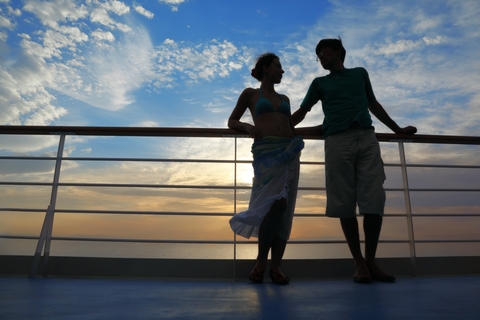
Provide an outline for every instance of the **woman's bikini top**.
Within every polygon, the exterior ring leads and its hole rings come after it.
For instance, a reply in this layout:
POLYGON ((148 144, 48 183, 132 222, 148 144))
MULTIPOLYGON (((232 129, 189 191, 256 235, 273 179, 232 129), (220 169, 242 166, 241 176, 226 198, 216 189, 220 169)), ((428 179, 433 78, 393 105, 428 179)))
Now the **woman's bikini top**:
POLYGON ((282 99, 280 106, 278 109, 274 108, 271 102, 267 99, 263 97, 261 89, 259 89, 260 97, 257 102, 255 108, 255 117, 256 117, 264 113, 271 112, 279 112, 285 114, 286 116, 290 116, 291 115, 291 111, 290 106, 286 101, 282 99))

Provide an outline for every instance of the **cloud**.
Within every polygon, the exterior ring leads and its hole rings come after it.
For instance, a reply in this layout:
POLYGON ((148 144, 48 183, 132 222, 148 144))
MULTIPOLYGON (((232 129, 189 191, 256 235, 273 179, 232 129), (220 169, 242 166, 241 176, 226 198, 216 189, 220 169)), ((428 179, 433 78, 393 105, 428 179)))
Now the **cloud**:
POLYGON ((148 18, 148 19, 152 19, 154 17, 154 13, 151 13, 153 12, 147 10, 141 6, 139 5, 134 5, 134 8, 136 12, 148 18))
POLYGON ((448 41, 445 37, 439 36, 434 37, 436 38, 423 37, 422 39, 426 44, 427 45, 434 45, 444 43, 448 41))
POLYGON ((113 30, 117 29, 123 32, 128 32, 132 31, 131 27, 123 23, 117 21, 109 15, 110 11, 119 16, 127 14, 131 9, 122 2, 114 0, 111 0, 107 2, 101 2, 95 1, 94 3, 98 5, 94 8, 90 14, 90 20, 91 22, 100 24, 109 28, 113 30))
POLYGON ((417 50, 425 46, 442 44, 448 41, 445 37, 441 36, 437 36, 434 38, 426 37, 426 36, 421 39, 416 41, 410 40, 399 40, 394 43, 386 44, 387 45, 382 45, 378 48, 378 52, 381 54, 389 55, 406 52, 407 51, 417 50))
POLYGON ((101 30, 102 29, 97 29, 91 33, 91 36, 95 39, 99 41, 102 41, 113 42, 116 40, 114 35, 111 32, 107 31, 106 32, 101 30))
POLYGON ((159 123, 155 121, 151 120, 146 120, 139 123, 134 124, 131 126, 136 127, 159 127, 159 123))
POLYGON ((174 12, 179 10, 178 9, 179 5, 185 2, 187 0, 157 0, 161 3, 163 3, 169 5, 174 12))
POLYGON ((0 17, 0 27, 8 28, 9 29, 13 29, 13 25, 8 18, 1 16, 0 17))
MULTIPOLYGON (((51 124, 67 115, 68 108, 57 105, 59 94, 105 110, 118 111, 135 102, 134 91, 144 86, 155 88, 172 88, 185 81, 192 83, 228 77, 232 71, 242 68, 242 52, 230 41, 212 40, 203 44, 171 41, 167 39, 161 46, 154 47, 147 30, 129 17, 130 7, 119 1, 90 1, 84 4, 66 0, 45 1, 28 0, 23 9, 31 13, 41 22, 40 26, 32 22, 32 26, 37 28, 35 32, 18 34, 22 37, 20 50, 16 57, 11 57, 7 64, 0 65, 1 80, 0 99, 4 104, 0 106, 1 124, 51 124)), ((8 33, 0 31, 0 49, 4 52, 9 52, 8 33)), ((152 13, 137 5, 133 9, 148 17, 154 17, 152 13)), ((8 27, 15 27, 16 21, 9 21, 8 27)), ((172 5, 180 5, 183 1, 166 3, 172 5)), ((0 17, 6 17, 0 13, 0 17)))
POLYGON ((163 87, 174 83, 176 76, 186 76, 189 82, 210 81, 218 77, 224 78, 229 76, 230 72, 240 69, 243 65, 244 55, 249 54, 238 48, 232 43, 226 40, 220 41, 215 39, 205 43, 193 46, 185 42, 176 42, 171 39, 166 39, 163 43, 155 49, 155 63, 156 73, 162 77, 166 81, 157 83, 158 86, 163 87))
POLYGON ((56 83, 56 89, 77 99, 99 108, 113 111, 121 109, 133 102, 134 98, 130 95, 132 91, 140 87, 143 83, 151 81, 153 77, 152 45, 149 37, 144 29, 138 29, 134 32, 124 35, 120 41, 114 42, 113 34, 96 30, 93 35, 96 39, 110 42, 110 45, 92 47, 90 52, 84 56, 85 60, 81 68, 63 67, 61 71, 66 81, 62 83, 56 83))
POLYGON ((411 40, 400 40, 395 43, 391 44, 381 47, 378 49, 379 53, 388 55, 407 51, 413 50, 419 47, 421 43, 417 42, 419 41, 415 42, 411 40))
POLYGON ((75 1, 63 0, 42 1, 38 0, 26 0, 23 10, 30 12, 40 19, 41 23, 52 28, 57 28, 59 22, 76 21, 87 16, 88 10, 84 4, 78 5, 75 1))
POLYGON ((23 46, 24 50, 13 65, 8 67, 0 66, 0 102, 3 107, 0 107, 0 124, 17 124, 46 125, 66 114, 66 109, 52 104, 56 97, 45 88, 52 79, 53 72, 53 68, 45 63, 45 60, 40 55, 52 55, 48 50, 44 50, 24 39, 23 46))
POLYGON ((6 151, 11 155, 31 155, 35 154, 39 152, 43 155, 47 155, 45 149, 54 150, 58 145, 59 140, 58 136, 30 136, 27 138, 20 136, 6 135, 2 135, 2 143, 0 147, 1 150, 6 151))

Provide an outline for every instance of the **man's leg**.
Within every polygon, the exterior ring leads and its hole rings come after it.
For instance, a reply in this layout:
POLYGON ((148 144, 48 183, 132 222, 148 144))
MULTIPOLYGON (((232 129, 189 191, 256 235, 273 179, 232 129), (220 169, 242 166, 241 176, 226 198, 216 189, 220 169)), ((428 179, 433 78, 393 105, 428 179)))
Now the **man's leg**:
POLYGON ((373 130, 365 130, 359 142, 359 156, 357 157, 356 168, 357 201, 360 212, 364 216, 363 225, 365 236, 365 258, 368 269, 373 280, 392 282, 395 278, 386 274, 375 264, 375 260, 378 243, 382 225, 384 208, 386 199, 383 184, 386 178, 379 144, 374 134, 373 130))
POLYGON ((383 218, 381 215, 375 214, 365 214, 364 217, 364 223, 363 223, 365 235, 365 258, 367 265, 369 271, 373 280, 381 281, 386 282, 395 282, 395 277, 387 274, 382 270, 375 264, 375 259, 383 218))
POLYGON ((368 283, 372 282, 372 279, 364 258, 361 251, 359 233, 358 222, 356 217, 349 218, 340 218, 342 229, 344 233, 345 237, 354 260, 356 271, 353 278, 354 281, 360 283, 368 283))
POLYGON ((373 214, 365 214, 364 217, 363 224, 365 236, 365 259, 367 263, 375 263, 375 258, 383 219, 381 215, 373 214))

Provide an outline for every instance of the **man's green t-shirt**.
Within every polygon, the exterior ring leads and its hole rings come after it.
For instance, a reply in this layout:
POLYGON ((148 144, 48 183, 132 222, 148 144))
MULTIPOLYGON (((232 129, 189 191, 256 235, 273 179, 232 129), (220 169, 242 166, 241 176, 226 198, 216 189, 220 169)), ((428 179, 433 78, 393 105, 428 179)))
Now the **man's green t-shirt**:
POLYGON ((373 128, 372 121, 367 104, 376 100, 372 88, 369 78, 368 73, 364 68, 359 67, 350 69, 343 69, 322 77, 315 78, 311 84, 301 106, 309 111, 320 99, 322 102, 322 107, 325 117, 322 125, 322 129, 324 138, 332 134, 346 130, 356 121, 362 128, 373 128))

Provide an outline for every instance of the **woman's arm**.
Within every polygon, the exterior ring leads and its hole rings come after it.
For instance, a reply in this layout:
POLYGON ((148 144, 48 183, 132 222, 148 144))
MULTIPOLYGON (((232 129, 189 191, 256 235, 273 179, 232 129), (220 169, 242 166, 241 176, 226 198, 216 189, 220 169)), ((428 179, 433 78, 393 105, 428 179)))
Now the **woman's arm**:
POLYGON ((235 130, 242 131, 248 133, 251 138, 261 138, 262 136, 261 131, 259 130, 253 125, 239 121, 251 103, 252 97, 255 92, 255 90, 251 88, 246 88, 241 94, 238 99, 237 103, 228 120, 228 127, 235 130))

